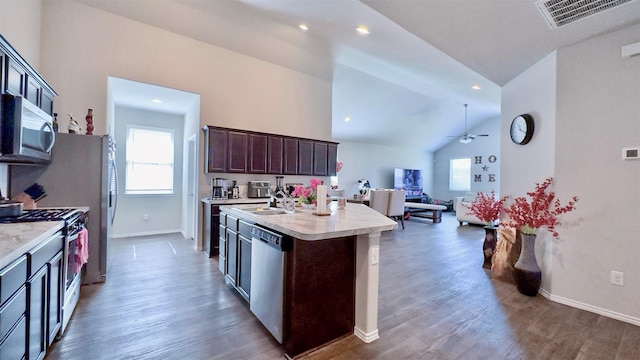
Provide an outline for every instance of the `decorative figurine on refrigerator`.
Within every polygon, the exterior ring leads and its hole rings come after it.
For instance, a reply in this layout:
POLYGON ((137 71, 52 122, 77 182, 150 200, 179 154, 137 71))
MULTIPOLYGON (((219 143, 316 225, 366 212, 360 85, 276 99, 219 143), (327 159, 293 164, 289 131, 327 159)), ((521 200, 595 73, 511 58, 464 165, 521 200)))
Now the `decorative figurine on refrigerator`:
POLYGON ((81 132, 81 128, 78 123, 73 117, 71 113, 68 114, 70 119, 69 121, 68 132, 71 133, 79 133, 81 132))
POLYGON ((89 135, 93 135, 94 126, 93 123, 93 116, 92 109, 88 109, 88 114, 87 114, 85 119, 87 124, 86 130, 86 134, 89 135))

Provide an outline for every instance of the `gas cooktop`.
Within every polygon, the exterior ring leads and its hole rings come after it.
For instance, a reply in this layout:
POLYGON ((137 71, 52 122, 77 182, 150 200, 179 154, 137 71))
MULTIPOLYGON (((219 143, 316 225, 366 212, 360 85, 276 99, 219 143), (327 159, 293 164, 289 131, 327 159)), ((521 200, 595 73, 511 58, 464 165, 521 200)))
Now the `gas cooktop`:
POLYGON ((49 221, 65 221, 80 215, 80 210, 73 208, 42 208, 40 209, 32 209, 24 210, 22 214, 18 216, 8 217, 0 217, 0 223, 15 223, 26 222, 49 221))

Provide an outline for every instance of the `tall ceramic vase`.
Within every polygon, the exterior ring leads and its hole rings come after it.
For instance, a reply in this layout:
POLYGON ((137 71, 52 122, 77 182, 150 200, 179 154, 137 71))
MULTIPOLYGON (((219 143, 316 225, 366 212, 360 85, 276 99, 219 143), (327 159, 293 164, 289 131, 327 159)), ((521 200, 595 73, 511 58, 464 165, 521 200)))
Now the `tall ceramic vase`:
POLYGON ((495 251, 496 246, 497 242, 497 231, 498 227, 494 226, 485 226, 485 238, 483 244, 483 249, 484 259, 483 268, 491 269, 492 263, 492 258, 495 251))
POLYGON ((536 260, 535 253, 535 245, 536 235, 520 234, 521 242, 521 249, 520 256, 514 267, 514 278, 519 292, 528 296, 536 296, 541 284, 541 270, 536 260))

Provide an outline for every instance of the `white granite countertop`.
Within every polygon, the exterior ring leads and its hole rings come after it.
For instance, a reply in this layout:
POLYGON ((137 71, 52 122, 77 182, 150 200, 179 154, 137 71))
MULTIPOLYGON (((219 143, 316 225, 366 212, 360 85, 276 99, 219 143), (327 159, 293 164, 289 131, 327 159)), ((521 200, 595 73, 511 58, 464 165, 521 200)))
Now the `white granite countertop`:
POLYGON ((314 210, 302 209, 296 206, 296 212, 292 214, 264 215, 254 215, 241 209, 253 209, 257 207, 248 205, 228 206, 223 207, 227 213, 253 221, 258 224, 268 228, 294 237, 303 240, 318 240, 371 233, 397 229, 397 222, 362 204, 347 203, 345 209, 337 210, 337 204, 334 200, 328 207, 332 214, 328 216, 318 216, 313 214, 314 210))
POLYGON ((220 200, 216 199, 206 198, 202 198, 201 201, 202 202, 214 205, 222 205, 245 204, 264 204, 266 205, 270 198, 248 198, 244 197, 246 198, 230 199, 220 200))
POLYGON ((6 224, 0 224, 0 269, 6 266, 37 245, 64 227, 64 221, 44 221, 42 222, 33 222, 6 224))

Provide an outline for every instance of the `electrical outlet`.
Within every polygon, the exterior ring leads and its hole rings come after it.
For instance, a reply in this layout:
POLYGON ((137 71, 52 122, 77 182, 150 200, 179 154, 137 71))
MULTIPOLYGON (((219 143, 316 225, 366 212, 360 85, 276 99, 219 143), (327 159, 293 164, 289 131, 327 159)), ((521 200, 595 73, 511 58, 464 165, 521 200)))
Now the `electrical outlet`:
POLYGON ((610 275, 610 279, 611 283, 612 284, 620 286, 624 286, 624 274, 623 272, 615 271, 611 271, 610 275))
POLYGON ((379 247, 377 246, 373 247, 372 246, 370 253, 370 259, 371 265, 375 265, 379 263, 379 247))
POLYGON ((148 214, 144 214, 143 216, 143 220, 147 221, 149 220, 149 216, 148 214))

